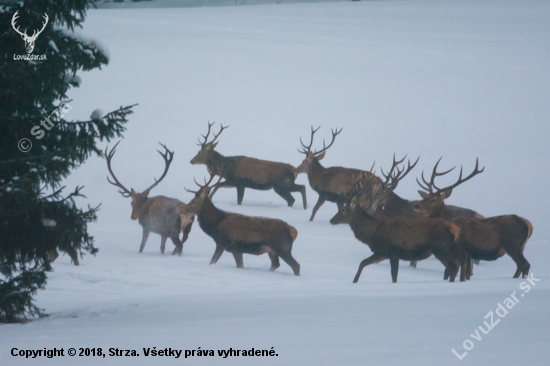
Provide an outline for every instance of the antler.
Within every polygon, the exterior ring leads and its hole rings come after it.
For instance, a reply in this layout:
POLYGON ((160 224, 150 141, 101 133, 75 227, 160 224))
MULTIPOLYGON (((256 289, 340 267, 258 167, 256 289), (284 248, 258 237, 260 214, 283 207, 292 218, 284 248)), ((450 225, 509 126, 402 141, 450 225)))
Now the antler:
POLYGON ((45 12, 44 16, 45 22, 43 22, 43 25, 41 30, 40 31, 34 30, 32 35, 28 36, 26 32, 27 30, 23 33, 19 31, 19 27, 16 28, 16 24, 15 23, 18 17, 19 17, 18 12, 17 10, 16 12, 12 18, 12 22, 11 23, 14 30, 19 34, 29 40, 35 41, 38 36, 45 28, 49 20, 49 18, 47 14, 45 12))
POLYGON ((20 30, 19 32, 19 27, 16 28, 16 24, 15 23, 17 19, 18 17, 19 19, 18 11, 15 11, 17 12, 13 15, 11 24, 13 28, 16 32, 22 36, 27 37, 26 32, 24 33, 23 34, 20 30))
MULTIPOLYGON (((335 140, 335 137, 342 131, 342 127, 339 131, 337 128, 334 130, 331 129, 332 134, 332 138, 331 142, 327 147, 324 138, 323 140, 323 147, 322 149, 318 151, 314 151, 313 154, 315 156, 319 155, 324 152, 329 148, 331 147, 335 140)), ((313 138, 315 133, 319 130, 320 126, 316 129, 313 129, 313 127, 311 127, 312 132, 311 133, 311 137, 310 144, 306 146, 300 137, 300 141, 303 147, 302 150, 298 149, 299 152, 307 155, 307 154, 311 152, 311 147, 313 143, 313 138)))
POLYGON ((221 180, 223 178, 223 174, 220 175, 218 180, 214 185, 210 186, 210 184, 214 178, 218 174, 211 172, 210 174, 210 178, 207 183, 206 178, 204 178, 204 184, 202 185, 196 181, 194 177, 194 181, 197 186, 199 186, 199 190, 198 191, 194 191, 189 189, 185 187, 183 188, 187 191, 195 194, 202 190, 206 188, 210 188, 217 185, 221 180))
POLYGON ((337 135, 341 133, 342 129, 341 127, 339 131, 338 130, 337 128, 334 130, 331 129, 332 135, 332 139, 329 145, 325 147, 325 141, 323 138, 323 147, 322 149, 318 151, 314 151, 313 155, 318 155, 324 152, 330 148, 334 142, 337 135))
POLYGON ((440 158, 436 164, 433 170, 431 179, 429 183, 425 181, 424 177, 422 175, 422 179, 426 186, 421 185, 417 178, 418 184, 431 195, 438 195, 446 191, 451 190, 470 179, 476 175, 482 173, 485 168, 479 169, 479 165, 478 158, 476 158, 476 164, 474 169, 472 173, 463 179, 462 176, 463 171, 463 167, 461 167, 458 180, 453 184, 449 186, 442 188, 437 187, 434 182, 434 177, 439 176, 446 174, 456 168, 454 167, 446 172, 440 173, 436 172, 437 167, 441 158, 440 158), (432 191, 434 187, 437 191, 432 191))
POLYGON ((108 146, 106 147, 105 154, 108 168, 109 172, 113 178, 114 182, 111 181, 107 175, 107 179, 111 184, 116 186, 120 188, 119 193, 124 197, 129 197, 131 196, 131 192, 120 183, 113 172, 111 166, 111 161, 116 151, 116 148, 120 141, 115 144, 115 146, 110 150, 112 151, 108 151, 108 146))
MULTIPOLYGON (((206 135, 200 135, 204 138, 204 142, 201 142, 200 137, 199 140, 199 146, 204 147, 205 147, 208 142, 208 138, 210 134, 211 130, 211 127, 216 123, 214 122, 210 123, 209 121, 208 124, 208 131, 206 135)), ((218 137, 223 131, 225 129, 229 127, 230 126, 224 126, 220 124, 220 131, 216 134, 214 134, 214 139, 209 143, 211 143, 215 142, 218 137)))
POLYGON ((422 189, 426 190, 429 194, 433 194, 434 181, 437 176, 442 176, 448 173, 456 168, 457 167, 454 167, 444 172, 437 172, 437 168, 442 158, 443 157, 441 157, 434 166, 430 180, 428 183, 424 177, 424 171, 422 171, 422 173, 421 177, 423 182, 424 182, 425 186, 416 178, 417 183, 419 184, 422 189))
POLYGON ((173 159, 174 153, 174 152, 169 150, 165 145, 159 142, 159 143, 165 150, 164 154, 158 150, 157 151, 163 158, 165 162, 165 167, 164 171, 162 175, 158 181, 155 177, 155 183, 154 183, 148 188, 146 190, 141 193, 143 193, 147 195, 150 191, 150 190, 156 186, 163 180, 167 173, 169 169, 169 167, 173 159))
POLYGON ((317 129, 314 129, 312 125, 311 128, 311 135, 310 144, 307 146, 304 144, 300 135, 300 141, 303 147, 302 150, 298 149, 299 152, 304 154, 308 154, 311 150, 311 148, 313 141, 314 134, 318 131, 321 126, 317 127, 317 129))
POLYGON ((412 166, 409 159, 407 169, 403 168, 401 169, 397 166, 404 161, 407 155, 405 155, 400 161, 396 161, 394 153, 392 166, 389 171, 387 175, 386 175, 381 167, 381 172, 385 179, 383 183, 384 188, 390 192, 394 191, 401 180, 415 167, 419 160, 419 156, 412 166), (397 168, 396 172, 393 171, 397 168))
POLYGON ((45 28, 47 24, 49 19, 46 13, 44 14, 45 22, 44 21, 43 24, 42 29, 39 31, 34 30, 33 33, 33 35, 29 37, 30 39, 35 40, 45 28))

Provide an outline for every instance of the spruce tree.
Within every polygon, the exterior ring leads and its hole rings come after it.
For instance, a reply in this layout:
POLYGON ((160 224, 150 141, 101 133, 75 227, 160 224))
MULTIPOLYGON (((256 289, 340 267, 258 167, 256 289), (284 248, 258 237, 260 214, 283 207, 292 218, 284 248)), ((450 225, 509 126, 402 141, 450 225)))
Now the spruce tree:
POLYGON ((85 253, 95 254, 98 250, 87 230, 87 223, 96 220, 97 207, 79 208, 73 198, 83 195, 82 187, 74 187, 69 193, 61 185, 61 181, 93 154, 103 155, 97 144, 101 141, 121 137, 133 106, 122 107, 103 116, 95 111, 89 121, 66 121, 63 116, 70 109, 69 88, 79 86, 80 81, 77 72, 100 68, 108 63, 108 56, 99 45, 73 33, 75 28, 81 28, 89 6, 95 6, 95 0, 46 0, 4 1, 0 6, 0 152, 0 322, 18 322, 44 315, 44 310, 37 307, 33 300, 37 290, 45 287, 48 273, 51 269, 50 260, 54 260, 58 249, 69 254, 75 263, 85 253), (45 27, 36 39, 31 54, 22 38, 24 32, 28 36, 45 27), (36 55, 23 58, 17 55, 36 55))

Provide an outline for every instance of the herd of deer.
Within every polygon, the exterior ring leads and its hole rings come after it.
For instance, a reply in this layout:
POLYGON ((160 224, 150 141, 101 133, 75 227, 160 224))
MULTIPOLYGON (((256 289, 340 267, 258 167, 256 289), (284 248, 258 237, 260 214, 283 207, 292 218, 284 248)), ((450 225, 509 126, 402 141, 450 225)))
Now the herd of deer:
POLYGON ((392 166, 386 174, 382 169, 382 179, 373 173, 374 166, 368 171, 339 167, 324 168, 320 162, 341 130, 332 130, 332 141, 318 150, 312 150, 314 136, 318 129, 312 129, 309 146, 300 139, 302 147, 299 152, 305 154, 303 162, 296 168, 289 164, 268 161, 242 156, 226 157, 216 151, 217 139, 226 127, 222 126, 212 140, 208 141, 213 123, 209 123, 207 133, 200 142, 200 150, 190 163, 206 165, 211 178, 198 187, 194 198, 187 204, 175 199, 163 196, 148 197, 150 192, 167 175, 174 154, 163 144, 164 153, 158 151, 166 162, 163 175, 141 194, 122 185, 113 172, 111 164, 118 143, 109 151, 105 151, 108 170, 112 178, 107 180, 119 188, 119 193, 132 199, 132 220, 138 220, 144 231, 139 252, 143 251, 150 232, 161 235, 161 252, 164 253, 166 240, 170 238, 175 246, 173 254, 181 255, 196 215, 202 230, 215 241, 216 249, 210 263, 216 263, 225 250, 233 254, 238 268, 243 268, 243 253, 259 255, 267 252, 271 261, 270 272, 280 267, 279 256, 289 265, 298 277, 301 265, 291 255, 292 246, 298 234, 296 229, 282 220, 260 217, 252 217, 220 210, 212 202, 212 197, 220 187, 235 187, 237 191, 237 203, 242 204, 245 188, 268 190, 272 189, 292 206, 296 202, 290 192, 301 192, 304 210, 307 204, 305 186, 294 183, 298 173, 307 173, 310 186, 320 195, 310 217, 312 222, 319 208, 328 200, 338 205, 338 213, 330 220, 331 224, 345 223, 350 226, 356 238, 369 246, 374 254, 361 262, 353 282, 357 282, 364 267, 386 259, 390 260, 392 281, 397 282, 399 260, 411 261, 411 266, 433 254, 445 267, 444 277, 453 283, 460 267, 460 282, 470 278, 472 260, 495 260, 507 253, 518 266, 513 278, 528 276, 530 265, 523 255, 526 242, 534 229, 529 221, 514 214, 486 218, 471 210, 445 204, 444 200, 450 196, 453 189, 481 172, 477 159, 474 171, 466 177, 462 178, 462 167, 457 182, 444 188, 436 186, 435 179, 452 171, 438 172, 439 160, 434 167, 429 182, 422 171, 419 193, 423 200, 413 201, 406 200, 393 193, 398 184, 418 163, 402 165, 405 159, 396 160, 394 155, 392 166))

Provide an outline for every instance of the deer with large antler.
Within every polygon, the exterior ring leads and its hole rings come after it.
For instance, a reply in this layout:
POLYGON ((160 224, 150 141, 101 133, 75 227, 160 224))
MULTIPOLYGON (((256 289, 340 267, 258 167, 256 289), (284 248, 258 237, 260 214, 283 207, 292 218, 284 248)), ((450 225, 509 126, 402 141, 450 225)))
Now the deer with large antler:
POLYGON ((186 190, 196 195, 187 205, 182 205, 178 208, 181 214, 192 214, 197 215, 200 228, 216 242, 216 250, 209 264, 216 264, 224 251, 232 252, 238 268, 243 268, 243 253, 258 255, 268 252, 271 262, 270 271, 274 271, 280 266, 279 257, 283 259, 292 269, 295 275, 299 277, 300 265, 293 257, 291 253, 293 243, 298 233, 296 229, 282 220, 262 217, 252 217, 223 211, 214 206, 211 200, 211 189, 219 184, 224 175, 224 171, 217 171, 220 177, 216 185, 210 185, 216 174, 212 172, 209 181, 202 185, 196 182, 199 187, 198 191, 186 190))
POLYGON ((206 135, 201 135, 204 140, 199 140, 200 151, 197 154, 190 162, 192 164, 202 164, 206 165, 209 172, 218 175, 221 170, 225 172, 224 176, 225 180, 217 185, 213 193, 220 187, 236 187, 237 191, 237 199, 238 205, 242 204, 245 188, 249 188, 259 190, 273 190, 287 202, 288 206, 292 207, 295 200, 290 192, 300 192, 302 196, 304 210, 307 206, 305 185, 294 184, 297 174, 296 170, 292 165, 284 163, 262 160, 244 156, 232 156, 226 157, 214 150, 219 142, 215 142, 219 136, 228 126, 221 125, 219 132, 214 134, 213 140, 207 141, 214 123, 208 123, 208 131, 206 135))
MULTIPOLYGON (((523 254, 526 243, 533 230, 532 224, 527 220, 516 215, 505 215, 481 219, 462 217, 454 217, 450 215, 444 200, 450 196, 454 188, 484 171, 484 168, 479 169, 478 158, 473 172, 466 177, 462 179, 462 166, 457 182, 446 187, 440 188, 435 185, 435 178, 445 175, 456 168, 450 169, 444 172, 436 172, 441 158, 440 158, 433 169, 430 181, 426 181, 422 172, 422 183, 417 179, 418 183, 423 190, 418 191, 423 199, 415 204, 414 208, 428 217, 438 217, 451 220, 461 228, 461 236, 458 242, 458 246, 467 253, 469 258, 491 261, 495 260, 507 253, 517 265, 517 269, 513 277, 517 278, 521 275, 525 278, 528 274, 530 265, 523 254)), ((466 268, 462 267, 466 273, 469 278, 471 261, 467 259, 466 268)))
POLYGON ((131 220, 137 220, 143 229, 143 234, 139 252, 143 251, 149 236, 150 232, 156 233, 161 235, 161 243, 160 250, 164 255, 166 239, 170 238, 176 247, 171 255, 182 255, 183 244, 187 239, 194 220, 194 215, 188 214, 183 215, 178 212, 178 205, 186 205, 179 200, 163 196, 148 197, 150 191, 160 183, 166 175, 172 162, 174 153, 163 144, 160 145, 165 149, 164 153, 158 151, 163 158, 165 163, 165 168, 161 177, 157 180, 148 188, 140 193, 135 192, 133 188, 130 190, 123 186, 116 177, 111 166, 111 162, 120 141, 109 151, 106 147, 105 153, 108 170, 112 177, 113 181, 107 177, 108 182, 120 188, 118 192, 124 197, 132 197, 132 207, 131 220), (179 232, 183 232, 183 236, 181 240, 179 238, 179 232))
POLYGON ((330 167, 326 168, 321 165, 319 161, 323 159, 327 150, 332 146, 337 135, 341 133, 342 129, 331 130, 332 134, 332 139, 327 147, 323 139, 323 149, 311 151, 314 135, 321 128, 314 129, 311 126, 311 137, 309 145, 304 144, 300 136, 300 141, 303 148, 298 151, 306 156, 302 163, 296 168, 299 173, 307 173, 311 188, 319 194, 319 198, 313 209, 310 219, 312 221, 320 207, 327 201, 336 203, 340 207, 343 203, 348 202, 351 198, 349 194, 360 174, 366 174, 369 178, 380 181, 372 172, 367 172, 356 169, 340 167, 330 167))
POLYGON ((455 263, 457 251, 454 246, 460 235, 460 228, 451 222, 443 219, 430 219, 423 217, 393 218, 384 213, 377 197, 372 196, 374 187, 381 185, 387 190, 396 187, 399 181, 405 177, 415 166, 417 162, 411 165, 409 160, 407 169, 401 169, 397 166, 406 159, 396 161, 394 156, 393 165, 386 177, 384 182, 373 181, 372 176, 362 174, 357 181, 352 191, 352 200, 340 206, 339 212, 331 219, 331 224, 348 223, 356 238, 369 246, 374 254, 361 262, 353 283, 358 282, 363 269, 369 265, 386 259, 390 259, 392 282, 397 282, 399 260, 405 260, 409 261, 425 259, 433 254, 441 261, 450 277, 452 283, 458 272, 458 268, 455 263))
POLYGON ((45 22, 44 21, 42 27, 39 31, 34 29, 32 36, 27 35, 27 30, 24 32, 19 31, 19 26, 16 27, 16 20, 19 18, 18 11, 16 11, 12 18, 11 24, 14 30, 19 34, 20 34, 25 43, 25 46, 27 53, 31 53, 33 51, 37 37, 45 28, 47 24, 49 19, 47 13, 44 14, 44 18, 45 22))

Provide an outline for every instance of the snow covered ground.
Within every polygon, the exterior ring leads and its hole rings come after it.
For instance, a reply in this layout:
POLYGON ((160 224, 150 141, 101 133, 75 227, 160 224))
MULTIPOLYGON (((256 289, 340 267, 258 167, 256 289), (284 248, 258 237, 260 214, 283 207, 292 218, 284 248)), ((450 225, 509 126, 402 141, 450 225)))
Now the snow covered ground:
POLYGON ((226 252, 216 265, 208 266, 215 243, 195 225, 180 257, 159 254, 160 237, 152 234, 143 254, 138 252, 142 228, 130 219, 131 205, 107 181, 105 160, 92 158, 68 179, 68 188, 84 183, 89 204, 102 203, 98 224, 89 225, 100 251, 96 257, 86 256, 77 268, 65 254, 56 261, 46 289, 38 294, 38 302, 51 316, 24 325, 0 325, 0 365, 147 365, 151 364, 232 365, 426 365, 547 364, 550 353, 549 311, 550 291, 550 225, 547 218, 550 94, 550 3, 546 1, 428 1, 374 1, 193 8, 102 9, 89 11, 83 33, 102 42, 110 51, 111 62, 104 70, 81 74, 82 88, 73 91, 69 119, 85 119, 98 107, 106 111, 138 102, 112 164, 122 183, 141 192, 162 172, 163 162, 156 152, 159 140, 176 152, 168 177, 151 192, 189 201, 193 196, 182 187, 194 188, 193 179, 207 176, 205 167, 188 164, 197 151, 197 137, 206 130, 208 120, 231 126, 219 138, 218 152, 227 155, 244 155, 298 165, 304 157, 297 152, 300 136, 308 138, 311 126, 321 125, 314 147, 322 144, 321 137, 330 138, 330 127, 344 127, 322 164, 369 169, 374 161, 387 168, 394 154, 421 158, 418 167, 401 183, 397 193, 406 198, 418 199, 416 177, 443 156, 442 168, 463 164, 469 172, 478 156, 486 171, 455 190, 448 203, 472 208, 487 216, 514 213, 530 219, 535 230, 525 249, 534 277, 541 280, 526 294, 527 280, 512 279, 516 266, 508 256, 477 266, 471 282, 450 284, 442 280, 443 268, 433 257, 421 262, 415 270, 402 261, 397 285, 391 283, 389 261, 366 267, 358 284, 351 284, 359 263, 372 252, 355 238, 348 226, 330 226, 329 221, 337 206, 326 202, 312 223, 308 220, 317 197, 302 174, 297 181, 308 186, 308 208, 305 212, 298 203, 292 209, 274 192, 245 191, 243 206, 236 206, 236 189, 219 190, 213 202, 224 210, 283 219, 299 229, 292 254, 301 265, 301 277, 295 277, 286 263, 271 274, 268 256, 244 256, 245 269, 236 269, 233 257, 226 252), (65 348, 113 348, 137 350, 139 357, 69 357, 28 359, 10 356, 11 349, 31 350, 65 348), (277 357, 218 357, 217 350, 268 350, 274 347, 277 357), (144 356, 144 348, 184 350, 180 358, 144 356), (506 315, 496 309, 514 292, 519 301, 506 315), (484 317, 490 312, 501 321, 485 335, 484 317), (201 348, 217 355, 185 358, 185 352, 201 348))

